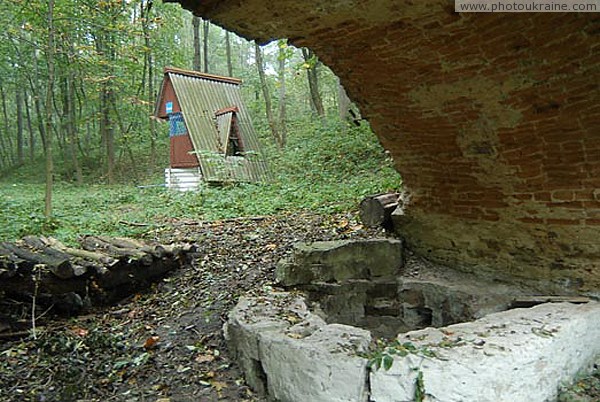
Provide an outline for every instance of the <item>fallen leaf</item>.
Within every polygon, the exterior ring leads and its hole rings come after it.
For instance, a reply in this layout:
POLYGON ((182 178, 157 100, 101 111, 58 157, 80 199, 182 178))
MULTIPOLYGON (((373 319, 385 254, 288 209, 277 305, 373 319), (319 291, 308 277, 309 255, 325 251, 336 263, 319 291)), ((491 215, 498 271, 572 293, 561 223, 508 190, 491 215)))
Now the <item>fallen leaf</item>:
POLYGON ((86 329, 78 327, 74 328, 72 328, 71 331, 74 334, 80 337, 84 337, 88 335, 89 333, 90 332, 86 329))
POLYGON ((213 380, 211 380, 210 383, 212 387, 216 389, 217 392, 220 392, 222 389, 227 388, 227 384, 224 382, 213 380))
POLYGON ((215 358, 213 355, 205 354, 199 354, 195 359, 196 362, 199 363, 206 363, 211 362, 215 360, 215 358))
POLYGON ((298 333, 288 333, 287 336, 293 339, 300 339, 304 338, 304 336, 298 333))
POLYGON ((202 377, 206 379, 214 378, 215 376, 215 372, 213 371, 208 371, 210 372, 202 373, 202 377))
POLYGON ((292 324, 296 324, 302 321, 303 320, 299 317, 298 316, 289 314, 284 317, 286 320, 292 324))
POLYGON ((177 373, 184 373, 192 369, 188 366, 185 367, 181 365, 177 367, 177 373))
POLYGON ((342 219, 334 225, 338 228, 343 228, 347 226, 348 226, 349 222, 347 219, 342 219))
POLYGON ((160 338, 159 336, 152 336, 147 339, 146 340, 143 347, 148 350, 152 349, 156 347, 158 342, 159 342, 160 338))

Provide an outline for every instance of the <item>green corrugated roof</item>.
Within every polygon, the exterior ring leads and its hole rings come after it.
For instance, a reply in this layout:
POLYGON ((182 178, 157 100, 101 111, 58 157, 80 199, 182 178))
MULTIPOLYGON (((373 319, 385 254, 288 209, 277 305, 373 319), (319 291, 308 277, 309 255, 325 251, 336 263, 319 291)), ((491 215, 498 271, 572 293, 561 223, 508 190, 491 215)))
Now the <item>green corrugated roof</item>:
POLYGON ((234 78, 217 76, 195 72, 170 68, 166 68, 164 81, 157 107, 157 116, 163 94, 164 85, 168 77, 172 84, 201 167, 204 179, 208 181, 263 181, 269 178, 269 171, 256 133, 253 127, 250 116, 245 107, 241 98, 240 87, 241 81, 234 78), (228 133, 219 133, 218 129, 216 111, 235 106, 238 110, 236 113, 239 131, 243 143, 244 157, 227 157, 225 153, 227 144, 222 143, 227 140, 228 133))

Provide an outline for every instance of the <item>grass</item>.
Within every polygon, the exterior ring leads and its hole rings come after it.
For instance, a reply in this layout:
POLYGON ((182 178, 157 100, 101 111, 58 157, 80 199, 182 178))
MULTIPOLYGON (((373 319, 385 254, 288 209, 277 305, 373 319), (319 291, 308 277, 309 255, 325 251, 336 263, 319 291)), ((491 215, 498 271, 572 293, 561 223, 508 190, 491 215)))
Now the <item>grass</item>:
MULTIPOLYGON (((274 177, 271 182, 263 184, 242 184, 219 187, 206 186, 193 193, 172 192, 160 187, 138 188, 135 184, 78 186, 59 180, 55 185, 52 218, 48 219, 43 216, 44 200, 43 170, 26 166, 4 177, 0 182, 0 240, 13 240, 26 235, 51 235, 72 244, 79 235, 90 234, 140 236, 146 234, 169 219, 212 220, 243 216, 268 215, 310 210, 319 214, 353 210, 364 196, 379 192, 399 189, 401 181, 390 160, 368 127, 351 128, 343 132, 337 124, 323 125, 304 122, 290 127, 289 143, 283 152, 267 145, 267 153, 274 177)), ((155 175, 143 180, 152 183, 163 183, 163 176, 155 175)))

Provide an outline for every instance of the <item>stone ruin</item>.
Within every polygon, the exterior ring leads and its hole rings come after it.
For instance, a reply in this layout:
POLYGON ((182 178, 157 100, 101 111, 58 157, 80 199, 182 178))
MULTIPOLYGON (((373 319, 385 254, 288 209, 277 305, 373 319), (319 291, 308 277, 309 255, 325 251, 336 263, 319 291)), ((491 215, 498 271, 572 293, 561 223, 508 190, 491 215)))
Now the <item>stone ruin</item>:
POLYGON ((225 328, 226 337, 245 375, 247 383, 258 392, 277 402, 406 402, 419 399, 427 401, 532 402, 554 400, 561 386, 569 383, 576 374, 590 368, 600 356, 600 303, 580 298, 571 299, 580 303, 545 303, 529 308, 514 308, 515 300, 530 301, 534 290, 447 270, 406 254, 402 241, 390 239, 304 243, 297 244, 291 257, 280 262, 276 272, 277 281, 286 290, 255 297, 242 297, 231 313, 225 328))

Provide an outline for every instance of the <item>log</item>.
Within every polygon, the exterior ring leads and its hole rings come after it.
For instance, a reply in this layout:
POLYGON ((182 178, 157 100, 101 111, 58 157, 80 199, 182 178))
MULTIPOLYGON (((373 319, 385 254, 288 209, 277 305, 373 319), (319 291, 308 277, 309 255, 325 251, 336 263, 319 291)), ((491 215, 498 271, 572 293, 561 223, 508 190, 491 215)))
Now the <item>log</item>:
POLYGON ((196 249, 193 245, 170 245, 148 244, 132 239, 100 237, 91 236, 80 240, 85 249, 69 247, 57 240, 52 238, 29 236, 15 243, 0 242, 0 296, 30 304, 35 294, 36 305, 70 314, 78 314, 82 308, 91 305, 103 305, 119 300, 144 287, 169 271, 185 264, 196 249))
POLYGON ((63 252, 72 256, 87 260, 90 260, 99 263, 103 265, 112 266, 116 264, 117 260, 105 254, 100 253, 91 251, 72 248, 66 246, 56 239, 52 238, 44 238, 43 241, 47 244, 63 252))
MULTIPOLYGON (((20 241, 36 251, 53 258, 60 260, 66 260, 71 261, 72 256, 64 251, 65 247, 55 239, 51 239, 55 241, 53 242, 44 237, 26 236, 20 241)), ((55 272, 60 279, 69 279, 75 276, 83 276, 88 269, 83 266, 75 264, 71 264, 73 269, 70 268, 61 272, 55 272)))
POLYGON ((96 236, 96 238, 106 243, 106 244, 110 244, 117 248, 128 249, 141 249, 147 245, 134 239, 129 239, 120 237, 116 237, 112 238, 105 236, 96 236))
POLYGON ((362 200, 359 206, 360 215, 360 219, 363 224, 368 227, 378 227, 382 226, 387 229, 392 229, 391 213, 398 207, 400 194, 398 193, 383 193, 370 196, 362 200))
MULTIPOLYGON (((108 254, 112 257, 117 257, 118 259, 137 260, 141 261, 145 265, 152 264, 153 256, 148 254, 141 250, 136 248, 122 248, 117 246, 111 239, 94 236, 87 236, 82 240, 82 245, 85 250, 98 252, 99 251, 108 254)), ((117 241, 116 244, 124 244, 121 242, 117 241)))
POLYGON ((48 267, 53 274, 62 279, 68 279, 74 277, 74 271, 71 263, 68 259, 36 253, 29 251, 12 244, 5 242, 1 244, 3 248, 8 250, 18 257, 31 262, 35 264, 35 265, 40 264, 48 267))

